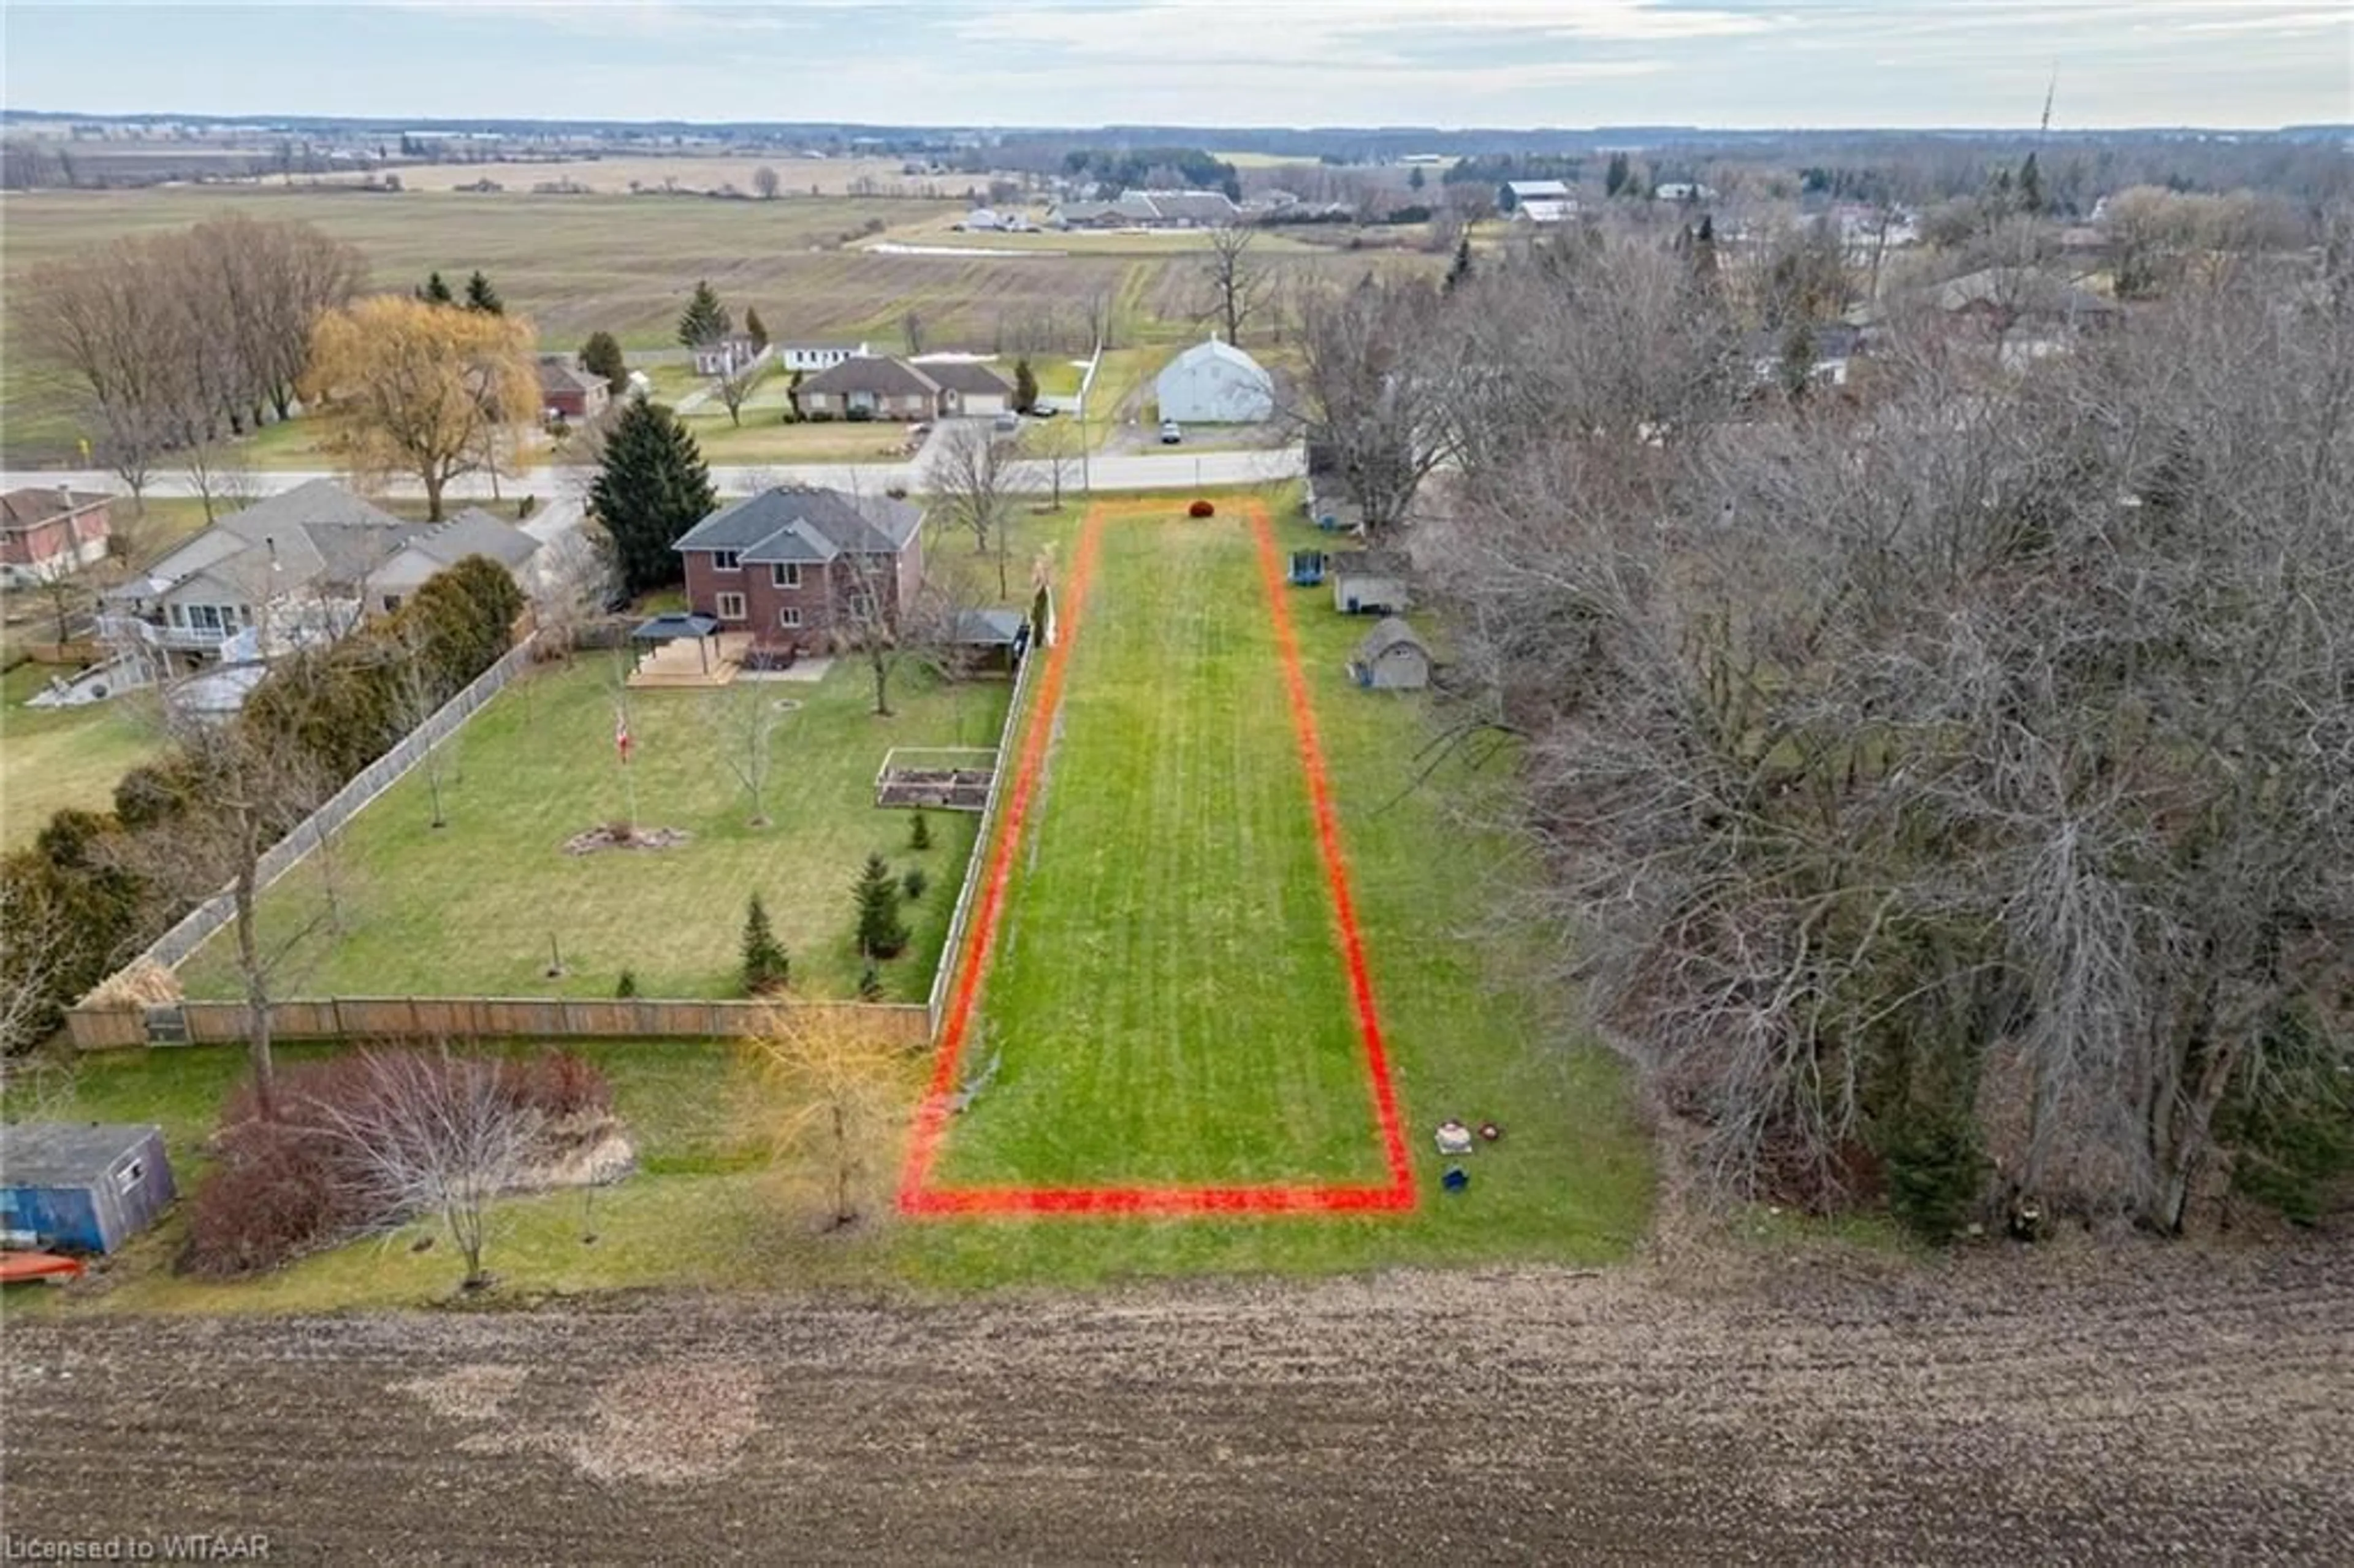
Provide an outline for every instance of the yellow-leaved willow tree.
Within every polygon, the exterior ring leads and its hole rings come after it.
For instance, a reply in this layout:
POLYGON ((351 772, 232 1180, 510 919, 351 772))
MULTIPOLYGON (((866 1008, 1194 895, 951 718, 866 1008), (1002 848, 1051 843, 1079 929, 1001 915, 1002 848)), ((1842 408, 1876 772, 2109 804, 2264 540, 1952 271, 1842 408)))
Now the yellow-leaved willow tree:
POLYGON ((302 395, 328 428, 331 447, 356 480, 413 476, 422 483, 431 521, 442 518, 442 493, 452 479, 471 471, 499 471, 504 440, 530 428, 541 401, 533 358, 535 334, 527 320, 393 295, 377 295, 323 313, 314 326, 302 395))

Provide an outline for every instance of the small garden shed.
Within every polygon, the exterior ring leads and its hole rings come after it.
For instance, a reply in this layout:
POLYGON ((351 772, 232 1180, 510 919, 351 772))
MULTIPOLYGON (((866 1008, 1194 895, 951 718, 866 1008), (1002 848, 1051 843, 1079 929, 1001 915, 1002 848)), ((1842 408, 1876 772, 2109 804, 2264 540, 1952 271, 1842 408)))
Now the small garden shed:
POLYGON ((1408 563, 1402 554, 1384 551, 1338 552, 1330 557, 1327 575, 1333 585, 1335 608, 1347 614, 1393 614, 1407 608, 1408 563))
POLYGON ((1359 644, 1349 663, 1350 676, 1359 686, 1372 689, 1418 690, 1428 685, 1432 662, 1429 650, 1403 619, 1393 616, 1382 620, 1359 644))
POLYGON ((0 1125, 0 1229, 12 1244, 89 1253, 111 1253, 150 1225, 175 1199, 175 1190, 160 1128, 154 1125, 42 1122, 0 1125))

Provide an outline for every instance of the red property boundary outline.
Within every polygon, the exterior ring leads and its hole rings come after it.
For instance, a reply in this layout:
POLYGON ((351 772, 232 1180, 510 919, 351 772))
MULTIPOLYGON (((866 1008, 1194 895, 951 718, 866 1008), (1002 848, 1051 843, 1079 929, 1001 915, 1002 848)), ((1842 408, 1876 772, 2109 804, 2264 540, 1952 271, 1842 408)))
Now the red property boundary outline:
POLYGON ((946 1135, 961 1054, 1061 695, 1071 652, 1080 634, 1107 505, 1092 506, 1082 528, 1063 612, 1062 636, 1051 650, 1005 813, 991 852, 988 876, 967 938, 928 1090, 917 1114, 896 1199, 901 1213, 919 1217, 1072 1214, 1147 1214, 1178 1216, 1411 1211, 1418 1202, 1375 997, 1367 967, 1325 768, 1267 507, 1256 501, 1243 503, 1255 535, 1262 582, 1278 643, 1302 771, 1307 782, 1340 948, 1349 982, 1389 1179, 1381 1184, 1297 1182, 1240 1185, 937 1186, 931 1181, 946 1135))

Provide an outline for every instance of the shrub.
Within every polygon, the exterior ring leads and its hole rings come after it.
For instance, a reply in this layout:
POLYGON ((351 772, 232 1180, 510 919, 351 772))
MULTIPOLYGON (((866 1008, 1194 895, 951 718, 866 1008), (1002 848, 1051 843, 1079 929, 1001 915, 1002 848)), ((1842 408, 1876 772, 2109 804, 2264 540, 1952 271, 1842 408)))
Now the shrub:
POLYGON ((419 1063, 446 1075, 493 1073, 497 1098, 522 1118, 527 1134, 543 1123, 611 1112, 611 1086, 596 1065, 573 1053, 548 1050, 530 1058, 503 1058, 365 1050, 283 1069, 277 1078, 276 1118, 264 1120, 249 1084, 230 1096, 213 1144, 217 1163, 191 1199, 188 1244, 180 1264, 189 1272, 222 1278, 276 1267, 302 1254, 367 1230, 405 1222, 414 1215, 389 1203, 368 1158, 355 1146, 349 1126, 375 1121, 387 1097, 415 1087, 419 1063))
POLYGON ((1189 505, 1188 515, 1196 519, 1212 517, 1215 511, 1214 503, 1205 499, 1197 499, 1189 505))
POLYGON ((742 938, 742 983, 747 995, 758 996, 784 988, 789 979, 789 959, 786 951, 775 936, 761 898, 757 892, 750 896, 742 938))
POLYGON ((639 993, 639 987, 633 969, 625 967, 619 974, 614 995, 618 999, 635 998, 639 993))
POLYGON ((863 966, 857 987, 858 994, 862 1000, 870 1001, 880 1001, 885 991, 880 972, 875 963, 870 960, 863 966))
POLYGON ((861 952, 871 959, 885 959, 898 955, 908 944, 909 933, 898 912, 900 889, 881 854, 870 854, 854 890, 858 915, 858 942, 861 952))
POLYGON ((928 878, 922 867, 913 867, 906 873, 902 882, 906 897, 911 901, 919 900, 928 885, 928 878))
POLYGON ((932 841, 927 818, 919 809, 913 814, 909 837, 909 847, 916 851, 924 851, 931 847, 932 841))

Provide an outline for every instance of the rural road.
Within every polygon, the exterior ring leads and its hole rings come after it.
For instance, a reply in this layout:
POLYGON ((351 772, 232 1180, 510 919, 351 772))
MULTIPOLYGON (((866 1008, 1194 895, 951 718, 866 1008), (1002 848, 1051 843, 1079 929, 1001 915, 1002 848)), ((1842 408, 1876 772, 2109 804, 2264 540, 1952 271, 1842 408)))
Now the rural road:
MULTIPOLYGON (((1240 487, 1296 478, 1304 471, 1304 452, 1297 447, 1198 453, 1097 454, 1089 464, 1093 490, 1123 492, 1240 487)), ((792 483, 874 492, 896 485, 922 489, 916 463, 770 465, 712 468, 712 484, 721 494, 743 494, 766 484, 792 483)), ((0 471, 0 491, 40 485, 122 494, 126 489, 114 474, 91 471, 26 470, 0 471)), ((509 499, 534 493, 544 500, 584 491, 583 470, 540 467, 501 478, 500 493, 509 499)), ((249 482, 271 494, 314 479, 344 480, 342 474, 325 471, 255 471, 249 482)), ((192 495, 196 490, 184 474, 164 470, 148 485, 146 493, 158 498, 192 495)), ((1042 492, 1049 487, 1044 464, 1026 461, 1014 464, 1016 488, 1042 492)), ((482 476, 468 476, 451 484, 449 497, 468 502, 488 500, 491 487, 482 476)), ((417 483, 395 482, 390 490, 396 495, 421 495, 417 483)), ((1078 465, 1074 461, 1066 471, 1066 491, 1078 489, 1078 465)))
POLYGON ((2354 1246, 2309 1238, 2264 1251, 2147 1243, 1979 1251, 1950 1261, 1741 1252, 1702 1266, 1400 1274, 1309 1283, 1229 1281, 940 1300, 652 1294, 517 1310, 213 1319, 16 1317, 0 1372, 8 1436, 0 1461, 11 1539, 262 1531, 276 1563, 1917 1563, 2346 1562, 2354 1552, 2354 1246))

